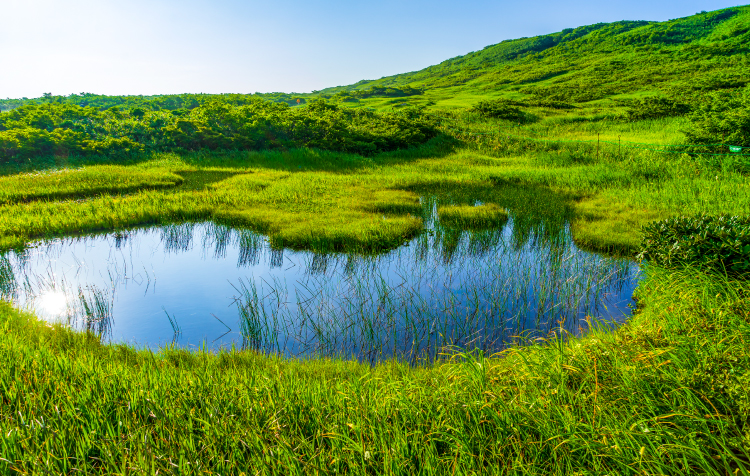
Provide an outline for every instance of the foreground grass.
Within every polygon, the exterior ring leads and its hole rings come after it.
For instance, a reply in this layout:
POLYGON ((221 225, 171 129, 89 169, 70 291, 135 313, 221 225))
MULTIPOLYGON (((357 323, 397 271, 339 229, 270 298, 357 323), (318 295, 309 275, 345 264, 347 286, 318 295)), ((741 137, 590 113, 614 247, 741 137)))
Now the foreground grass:
POLYGON ((95 337, 49 326, 4 304, 0 306, 0 386, 2 398, 0 417, 0 471, 4 474, 195 474, 323 474, 750 474, 750 290, 746 282, 730 282, 690 271, 674 272, 651 270, 638 295, 642 308, 628 324, 614 333, 601 328, 584 337, 512 349, 497 356, 459 355, 429 368, 410 368, 394 362, 375 366, 332 360, 297 361, 233 351, 215 354, 165 349, 156 353, 100 344, 95 337))

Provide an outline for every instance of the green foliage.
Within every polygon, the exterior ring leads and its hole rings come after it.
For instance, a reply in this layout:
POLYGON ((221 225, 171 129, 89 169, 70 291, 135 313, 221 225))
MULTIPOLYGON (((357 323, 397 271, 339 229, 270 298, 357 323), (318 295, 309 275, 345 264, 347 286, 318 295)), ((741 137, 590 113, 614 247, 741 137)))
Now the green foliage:
POLYGON ((102 345, 93 333, 76 333, 62 326, 49 325, 0 302, 0 474, 242 474, 325 474, 532 474, 743 474, 750 456, 750 301, 747 287, 696 273, 651 270, 639 292, 639 309, 629 323, 614 331, 592 321, 592 331, 586 337, 555 336, 490 357, 475 352, 456 353, 429 367, 411 367, 395 362, 373 365, 329 359, 288 359, 233 349, 217 353, 171 349, 139 350, 123 345, 102 345))
POLYGON ((351 94, 373 88, 421 88, 427 99, 446 97, 445 105, 454 105, 447 97, 459 95, 478 97, 490 94, 494 97, 505 94, 518 100, 520 92, 534 99, 570 103, 584 103, 627 94, 640 95, 646 93, 671 96, 681 103, 692 103, 692 96, 710 91, 741 87, 749 82, 750 6, 725 9, 664 22, 621 22, 596 24, 536 37, 505 41, 418 71, 329 89, 322 92, 345 92, 351 94))
POLYGON ((417 95, 421 95, 424 91, 419 88, 415 88, 407 85, 400 88, 390 87, 382 87, 374 86, 365 90, 357 90, 350 93, 355 97, 359 98, 378 97, 404 97, 417 95))
POLYGON ((535 107, 540 107, 545 108, 563 110, 574 109, 577 107, 572 104, 566 102, 549 99, 541 98, 533 98, 522 101, 524 105, 535 107))
MULTIPOLYGON (((358 102, 362 99, 369 98, 399 98, 424 94, 422 89, 405 86, 401 88, 379 87, 375 86, 365 90, 340 91, 330 97, 330 99, 343 102, 358 102)), ((329 97, 327 94, 322 97, 329 97)))
POLYGON ((647 225, 643 230, 643 239, 639 259, 648 261, 653 264, 670 268, 681 266, 694 266, 732 275, 748 275, 750 271, 750 217, 697 215, 692 217, 681 216, 647 225))
POLYGON ((480 101, 470 110, 477 113, 484 118, 500 119, 507 120, 514 122, 525 122, 529 121, 530 116, 525 113, 522 109, 518 107, 518 102, 500 99, 496 100, 490 100, 480 101))
POLYGON ((701 144, 724 143, 744 147, 750 147, 750 85, 742 89, 711 92, 698 103, 694 111, 690 116, 690 125, 685 132, 688 142, 701 144))
POLYGON ((437 210, 440 222, 443 226, 455 228, 462 230, 478 230, 497 229, 502 227, 508 220, 508 214, 506 210, 493 204, 479 206, 465 205, 457 205, 439 206, 437 210))
POLYGON ((650 96, 639 100, 633 101, 627 111, 627 116, 629 120, 656 119, 666 117, 674 117, 687 114, 690 110, 689 106, 674 100, 666 98, 650 96))
POLYGON ((255 150, 291 147, 314 147, 328 150, 369 154, 417 145, 425 142, 437 133, 430 119, 414 109, 401 114, 380 114, 366 110, 356 111, 320 101, 311 102, 305 107, 293 107, 254 98, 249 104, 238 106, 218 100, 207 102, 190 110, 152 111, 139 107, 127 110, 114 106, 104 111, 91 107, 57 103, 24 106, 0 115, 0 161, 21 160, 48 155, 60 157, 95 154, 115 157, 148 151, 213 150, 255 150))
POLYGON ((83 107, 91 107, 102 110, 118 107, 124 110, 141 108, 145 110, 155 111, 164 110, 168 111, 193 109, 203 104, 217 100, 235 106, 248 105, 259 99, 295 106, 306 103, 310 95, 278 92, 276 93, 235 94, 184 94, 145 96, 141 95, 133 96, 111 96, 88 93, 72 94, 68 96, 60 96, 46 93, 40 98, 0 99, 0 111, 11 110, 25 105, 58 104, 76 105, 83 107))

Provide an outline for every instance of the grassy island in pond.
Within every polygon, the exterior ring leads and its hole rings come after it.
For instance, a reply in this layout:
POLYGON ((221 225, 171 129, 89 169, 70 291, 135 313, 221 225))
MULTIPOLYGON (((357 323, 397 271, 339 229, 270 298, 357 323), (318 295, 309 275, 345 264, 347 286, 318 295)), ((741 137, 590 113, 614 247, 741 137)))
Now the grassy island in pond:
MULTIPOLYGON (((75 332, 0 302, 0 474, 691 474, 750 475, 750 283, 744 259, 750 260, 750 60, 750 7, 737 7, 665 22, 622 22, 577 28, 550 35, 504 42, 420 71, 302 95, 202 95, 118 97, 88 95, 0 101, 0 249, 20 251, 39 239, 127 229, 142 225, 210 221, 265 234, 274 248, 373 254, 394 249, 425 232, 424 200, 432 200, 438 220, 447 228, 476 231, 502 227, 509 220, 531 236, 545 226, 570 231, 578 246, 607 254, 648 257, 632 318, 615 330, 590 318, 592 330, 579 338, 558 332, 490 356, 469 348, 449 349, 441 361, 416 366, 385 358, 373 365, 327 357, 299 360, 234 348, 214 353, 168 348, 152 351, 101 342, 96 334, 75 332), (681 247, 700 246, 701 253, 668 251, 673 235, 681 247), (696 218, 653 224, 682 215, 696 218)), ((0 295, 11 285, 0 260, 0 295)))

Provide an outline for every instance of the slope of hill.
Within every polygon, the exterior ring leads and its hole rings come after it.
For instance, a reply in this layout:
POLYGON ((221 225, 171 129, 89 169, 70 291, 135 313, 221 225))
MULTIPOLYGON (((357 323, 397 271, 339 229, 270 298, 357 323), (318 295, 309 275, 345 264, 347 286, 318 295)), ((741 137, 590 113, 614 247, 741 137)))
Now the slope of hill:
POLYGON ((658 92, 682 95, 695 92, 740 87, 750 82, 748 54, 750 43, 750 6, 740 6, 663 22, 627 21, 590 25, 542 36, 505 41, 418 71, 322 90, 322 94, 342 94, 378 88, 417 88, 427 91, 422 100, 436 99, 440 101, 464 95, 475 96, 530 96, 576 102, 585 102, 616 96, 658 92))

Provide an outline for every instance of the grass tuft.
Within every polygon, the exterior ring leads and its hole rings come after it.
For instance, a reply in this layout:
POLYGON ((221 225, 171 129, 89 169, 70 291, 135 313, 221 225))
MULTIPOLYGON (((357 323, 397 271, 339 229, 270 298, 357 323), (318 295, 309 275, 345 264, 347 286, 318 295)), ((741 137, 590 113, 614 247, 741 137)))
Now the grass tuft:
POLYGON ((439 207, 437 211, 440 222, 443 226, 450 227, 454 227, 469 230, 479 230, 500 227, 506 223, 508 219, 508 215, 507 211, 494 204, 483 204, 478 206, 464 205, 443 206, 439 207))

